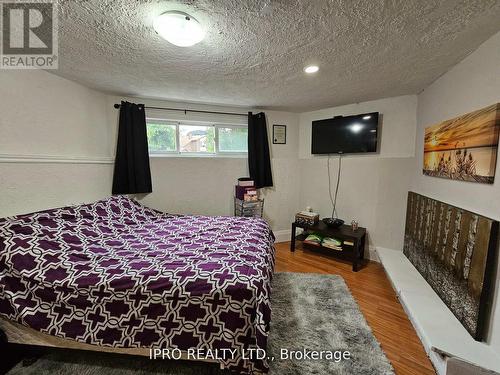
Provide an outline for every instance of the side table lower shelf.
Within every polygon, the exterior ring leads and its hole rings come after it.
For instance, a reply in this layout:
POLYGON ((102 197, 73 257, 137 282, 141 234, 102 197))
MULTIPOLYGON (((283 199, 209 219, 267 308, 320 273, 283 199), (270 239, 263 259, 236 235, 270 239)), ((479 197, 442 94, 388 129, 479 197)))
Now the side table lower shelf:
POLYGON ((325 246, 303 243, 304 247, 309 250, 314 250, 333 257, 346 260, 352 263, 352 270, 356 273, 359 269, 359 264, 363 262, 364 256, 366 233, 366 228, 359 227, 356 231, 353 231, 350 226, 344 225, 337 228, 330 228, 321 221, 313 226, 308 226, 300 225, 296 223, 292 223, 291 240, 290 250, 295 252, 295 240, 302 241, 306 239, 308 233, 317 233, 328 237, 332 237, 341 241, 342 250, 335 250, 325 246), (298 236, 296 234, 297 227, 304 229, 304 233, 298 236))

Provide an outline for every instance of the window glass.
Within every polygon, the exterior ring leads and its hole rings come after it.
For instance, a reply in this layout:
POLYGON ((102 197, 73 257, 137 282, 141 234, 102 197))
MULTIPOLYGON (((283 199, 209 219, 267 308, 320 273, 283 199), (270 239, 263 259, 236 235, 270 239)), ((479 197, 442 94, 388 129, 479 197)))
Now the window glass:
POLYGON ((248 129, 243 127, 219 127, 218 130, 219 152, 247 152, 248 138, 248 129))
POLYGON ((182 125, 179 125, 179 133, 180 153, 215 153, 215 128, 212 126, 204 126, 182 125))
POLYGON ((175 152, 177 148, 176 145, 176 126, 167 124, 157 123, 151 123, 147 122, 147 135, 148 139, 149 151, 154 153, 169 152, 175 152))

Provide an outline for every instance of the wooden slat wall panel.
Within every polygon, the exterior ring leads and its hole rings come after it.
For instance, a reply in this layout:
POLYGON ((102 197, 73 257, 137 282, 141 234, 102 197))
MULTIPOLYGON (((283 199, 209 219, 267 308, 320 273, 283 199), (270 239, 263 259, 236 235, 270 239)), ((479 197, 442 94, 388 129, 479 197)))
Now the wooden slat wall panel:
POLYGON ((451 212, 451 216, 449 222, 448 228, 448 232, 446 237, 445 244, 444 261, 445 265, 448 269, 451 268, 450 263, 451 256, 453 248, 453 239, 455 235, 456 229, 456 222, 458 211, 455 207, 452 207, 451 212))
POLYGON ((440 202, 436 202, 436 204, 434 210, 434 225, 432 226, 432 230, 430 244, 431 251, 435 257, 438 253, 438 240, 442 226, 441 219, 442 221, 442 205, 440 202))
POLYGON ((410 192, 408 196, 408 202, 405 233, 404 253, 469 332, 475 339, 480 340, 484 337, 484 332, 487 306, 490 302, 490 287, 492 280, 493 267, 488 267, 487 259, 494 259, 493 252, 497 250, 497 231, 492 231, 492 226, 498 228, 498 222, 473 213, 415 193, 410 192))
POLYGON ((430 234, 433 222, 433 217, 434 201, 428 200, 426 200, 425 221, 425 227, 423 237, 423 241, 425 249, 425 251, 432 252, 430 248, 430 234))
POLYGON ((437 250, 436 248, 437 258, 443 261, 444 257, 445 235, 447 219, 447 213, 448 211, 446 206, 440 203, 440 220, 438 226, 438 230, 436 242, 437 250))
POLYGON ((424 243, 424 236, 423 236, 425 225, 425 218, 426 206, 427 200, 420 196, 419 201, 420 199, 419 219, 418 236, 418 240, 422 243, 424 243))
POLYGON ((415 202, 414 221, 414 231, 412 231, 412 236, 413 234, 414 238, 418 238, 419 227, 420 223, 421 216, 420 214, 421 200, 419 196, 415 196, 415 202))
POLYGON ((408 195, 407 202, 407 211, 405 227, 405 234, 408 234, 412 229, 413 231, 413 222, 414 214, 413 216, 414 208, 414 196, 412 195, 408 195))
POLYGON ((471 262, 471 265, 469 274, 468 285, 475 299, 479 302, 483 285, 484 273, 487 257, 488 246, 490 239, 491 220, 489 220, 483 217, 480 217, 478 223, 475 244, 471 262))
POLYGON ((418 198, 417 196, 413 196, 413 203, 412 216, 410 219, 412 223, 412 227, 410 231, 410 234, 411 232, 414 236, 417 232, 418 218, 417 211, 418 213, 418 202, 419 204, 418 198))
POLYGON ((470 268, 472 259, 473 251, 475 245, 476 239, 477 229, 479 218, 477 215, 473 215, 469 231, 469 237, 466 248, 466 254, 464 258, 463 275, 464 279, 468 280, 469 276, 470 268))
POLYGON ((461 217, 460 232, 457 251, 455 256, 454 265, 455 274, 456 274, 458 278, 463 279, 463 269, 466 252, 467 245, 469 238, 469 234, 470 224, 472 220, 472 213, 468 212, 463 212, 461 217))

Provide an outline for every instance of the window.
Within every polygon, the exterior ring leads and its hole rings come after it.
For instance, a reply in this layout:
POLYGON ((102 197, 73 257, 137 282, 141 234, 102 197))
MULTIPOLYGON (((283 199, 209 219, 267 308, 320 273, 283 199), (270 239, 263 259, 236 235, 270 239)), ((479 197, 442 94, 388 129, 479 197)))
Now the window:
POLYGON ((245 125, 210 124, 195 122, 177 122, 165 120, 151 119, 147 119, 147 133, 149 149, 150 154, 192 155, 215 156, 227 156, 245 154, 247 153, 247 147, 248 129, 245 125))
POLYGON ((196 126, 179 124, 180 153, 215 153, 215 128, 212 126, 196 126))
POLYGON ((220 152, 247 152, 248 128, 244 127, 218 127, 218 148, 220 152))
POLYGON ((176 125, 169 124, 155 123, 157 122, 152 123, 148 122, 147 125, 147 135, 148 141, 149 151, 153 153, 174 152, 177 150, 176 141, 176 125))

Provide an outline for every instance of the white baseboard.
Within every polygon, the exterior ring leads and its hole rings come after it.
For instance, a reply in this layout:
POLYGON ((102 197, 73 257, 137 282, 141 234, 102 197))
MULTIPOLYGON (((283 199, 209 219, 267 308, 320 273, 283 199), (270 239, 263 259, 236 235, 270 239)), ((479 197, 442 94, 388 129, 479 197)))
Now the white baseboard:
MULTIPOLYGON (((275 236, 275 243, 287 242, 291 240, 291 230, 281 230, 277 231, 273 231, 273 232, 275 236)), ((370 246, 368 250, 367 257, 369 260, 380 263, 380 260, 377 254, 376 249, 375 247, 370 246)), ((297 228, 297 232, 299 232, 300 228, 297 228)))
POLYGON ((378 255, 375 247, 371 246, 369 246, 368 257, 370 260, 375 262, 380 263, 380 259, 378 255))
POLYGON ((273 231, 273 232, 275 236, 275 243, 286 242, 290 241, 291 239, 291 230, 281 230, 279 231, 273 231))

